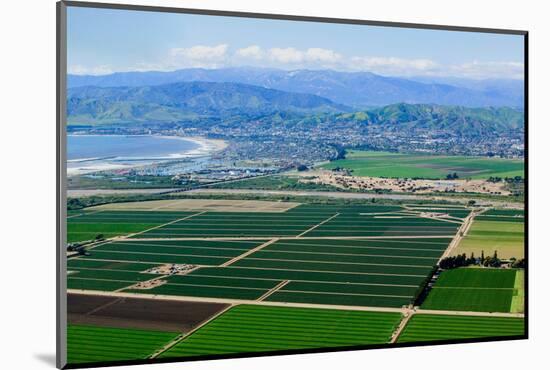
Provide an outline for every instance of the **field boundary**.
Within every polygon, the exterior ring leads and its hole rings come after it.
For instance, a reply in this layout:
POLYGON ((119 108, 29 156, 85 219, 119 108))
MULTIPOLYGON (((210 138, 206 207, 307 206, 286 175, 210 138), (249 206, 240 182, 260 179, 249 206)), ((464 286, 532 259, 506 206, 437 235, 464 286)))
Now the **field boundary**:
POLYGON ((258 251, 269 245, 273 244, 279 240, 279 238, 274 238, 266 242, 252 249, 251 249, 244 253, 238 256, 233 258, 226 262, 220 265, 220 267, 226 267, 248 256, 253 253, 258 251))
POLYGON ((163 227, 182 221, 186 220, 199 215, 206 213, 208 211, 203 211, 201 212, 195 213, 191 215, 168 222, 151 228, 134 233, 128 234, 121 238, 119 239, 125 240, 144 233, 163 227))
POLYGON ((414 310, 408 310, 403 316, 397 328, 393 334, 391 338, 389 343, 396 343, 399 337, 403 331, 414 314, 414 310))
POLYGON ((474 219, 477 214, 473 209, 465 219, 461 226, 457 231, 454 237, 449 244, 448 248, 442 254, 438 261, 438 265, 445 258, 449 257, 452 251, 457 248, 460 243, 462 239, 467 233, 472 224, 474 219))
MULTIPOLYGON (((363 239, 367 240, 406 239, 433 239, 448 238, 450 239, 456 236, 455 234, 451 235, 445 235, 405 235, 389 236, 385 235, 381 236, 319 236, 307 237, 287 236, 277 236, 277 239, 284 240, 294 240, 298 239, 302 240, 313 239, 324 239, 329 240, 348 239, 352 240, 357 239, 361 240, 363 239)), ((155 241, 182 241, 205 240, 217 240, 221 241, 242 240, 262 240, 273 239, 265 236, 247 236, 243 237, 227 236, 220 236, 218 237, 186 237, 164 238, 145 238, 123 239, 124 242, 155 241)), ((105 242, 117 241, 111 239, 105 242)))
POLYGON ((233 299, 204 297, 163 295, 155 294, 132 293, 126 292, 99 291, 72 289, 67 289, 68 293, 82 294, 115 297, 137 298, 163 300, 183 301, 194 302, 203 302, 220 303, 233 305, 242 304, 254 304, 271 306, 309 308, 333 309, 342 310, 391 312, 403 312, 403 308, 383 307, 361 306, 332 305, 324 304, 315 304, 288 302, 264 301, 233 299))
POLYGON ((200 323, 194 328, 187 333, 183 333, 178 336, 168 343, 163 347, 159 350, 152 354, 149 358, 153 359, 172 348, 180 342, 191 335, 198 330, 226 312, 233 307, 233 305, 230 305, 200 323))
POLYGON ((523 318, 525 314, 521 313, 497 312, 492 312, 470 311, 463 311, 441 310, 436 310, 416 308, 415 313, 420 314, 428 314, 445 315, 468 316, 475 316, 498 317, 510 317, 523 318))
POLYGON ((310 228, 303 232, 297 235, 296 237, 299 238, 309 232, 313 230, 327 222, 328 222, 333 219, 340 215, 340 214, 338 211, 337 213, 330 217, 324 220, 310 228))
POLYGON ((84 215, 87 215, 99 213, 105 211, 103 210, 95 210, 97 211, 87 212, 80 213, 73 215, 67 216, 67 219, 74 218, 84 215))
MULTIPOLYGON (((408 308, 361 306, 331 305, 325 304, 312 304, 288 302, 264 301, 217 298, 204 297, 178 296, 121 292, 83 290, 75 289, 68 289, 67 293, 94 295, 113 297, 140 298, 146 299, 200 302, 222 303, 231 305, 246 304, 288 307, 329 309, 359 311, 388 312, 392 312, 403 313, 407 312, 408 308)), ((414 312, 417 314, 457 315, 458 316, 483 316, 506 317, 514 317, 523 318, 525 314, 521 313, 481 312, 475 311, 454 311, 438 310, 420 309, 416 308, 414 312)))
POLYGON ((290 282, 290 280, 284 280, 278 284, 256 300, 258 301, 262 301, 264 300, 274 293, 279 290, 290 282))

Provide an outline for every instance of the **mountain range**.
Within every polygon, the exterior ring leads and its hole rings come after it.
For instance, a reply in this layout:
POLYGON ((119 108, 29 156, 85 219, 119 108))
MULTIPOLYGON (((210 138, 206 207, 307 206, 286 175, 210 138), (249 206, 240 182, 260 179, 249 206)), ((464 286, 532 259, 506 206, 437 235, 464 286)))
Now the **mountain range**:
POLYGON ((134 87, 103 87, 89 86, 70 88, 68 92, 68 117, 70 124, 78 125, 172 123, 190 123, 205 126, 221 123, 229 127, 259 125, 290 128, 305 131, 311 128, 326 130, 346 127, 365 128, 369 126, 381 127, 385 130, 441 130, 467 136, 478 136, 491 135, 524 129, 524 113, 520 110, 507 107, 491 107, 475 108, 459 106, 446 106, 435 104, 417 104, 399 103, 357 111, 347 106, 313 94, 295 93, 238 83, 192 82, 179 82, 161 85, 134 87))
POLYGON ((305 115, 321 113, 350 112, 351 108, 316 95, 299 93, 294 93, 237 83, 193 82, 179 82, 170 84, 134 87, 105 87, 89 86, 70 88, 67 94, 67 110, 70 123, 87 124, 104 124, 191 121, 206 118, 220 119, 237 116, 260 116, 283 112, 305 115))
POLYGON ((507 80, 475 80, 444 78, 406 78, 382 76, 368 72, 343 72, 331 70, 298 70, 290 71, 275 69, 245 67, 233 68, 207 69, 196 68, 184 69, 168 72, 153 71, 147 72, 123 72, 97 76, 85 75, 68 75, 68 88, 88 86, 105 87, 136 87, 160 85, 177 82, 189 82, 193 81, 238 83, 296 93, 310 94, 329 99, 336 103, 352 107, 357 110, 378 106, 383 106, 398 103, 452 105, 471 107, 507 106, 517 108, 523 108, 524 99, 523 92, 523 81, 507 80))

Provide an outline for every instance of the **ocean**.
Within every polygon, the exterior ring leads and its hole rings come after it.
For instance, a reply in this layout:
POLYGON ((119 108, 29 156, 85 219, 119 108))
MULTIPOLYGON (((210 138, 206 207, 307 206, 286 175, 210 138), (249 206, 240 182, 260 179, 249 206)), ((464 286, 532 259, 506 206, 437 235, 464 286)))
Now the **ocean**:
POLYGON ((190 151, 200 148, 198 143, 179 137, 175 137, 140 135, 131 136, 119 135, 68 135, 67 140, 67 157, 69 161, 74 161, 94 159, 107 159, 116 161, 121 160, 125 161, 138 160, 150 160, 171 159, 181 157, 190 151))

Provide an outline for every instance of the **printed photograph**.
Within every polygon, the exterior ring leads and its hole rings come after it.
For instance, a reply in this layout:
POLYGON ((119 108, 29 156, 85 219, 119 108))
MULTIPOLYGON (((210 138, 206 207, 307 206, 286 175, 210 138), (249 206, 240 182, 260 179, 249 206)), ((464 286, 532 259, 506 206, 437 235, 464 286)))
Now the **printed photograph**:
POLYGON ((66 157, 67 195, 66 273, 67 293, 67 363, 72 368, 135 361, 204 359, 525 338, 525 121, 525 34, 259 18, 68 6, 67 11, 66 157))

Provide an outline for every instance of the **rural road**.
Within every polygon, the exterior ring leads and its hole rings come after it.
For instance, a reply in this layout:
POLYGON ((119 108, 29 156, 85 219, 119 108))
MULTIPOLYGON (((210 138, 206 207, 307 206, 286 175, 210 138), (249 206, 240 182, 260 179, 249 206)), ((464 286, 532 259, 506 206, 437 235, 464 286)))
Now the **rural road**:
MULTIPOLYGON (((202 194, 206 195, 215 194, 239 194, 248 195, 252 194, 267 195, 313 196, 319 196, 332 198, 351 199, 384 199, 407 200, 455 201, 459 203, 466 204, 471 198, 465 197, 453 197, 407 194, 398 194, 400 193, 386 194, 347 192, 307 191, 273 190, 251 189, 215 189, 199 188, 188 190, 178 188, 166 189, 155 188, 157 189, 71 189, 67 191, 67 197, 79 197, 126 194, 170 194, 174 195, 181 194, 202 194)), ((493 200, 475 199, 478 205, 491 205, 512 208, 523 208, 523 203, 502 202, 497 200, 493 200)))
POLYGON ((420 200, 443 201, 455 201, 466 205, 470 199, 475 199, 478 205, 488 205, 501 206, 511 208, 523 208, 523 203, 518 203, 504 202, 493 200, 489 200, 470 198, 466 195, 463 197, 452 197, 424 195, 404 194, 395 193, 389 194, 364 193, 354 192, 338 192, 316 191, 265 190, 259 189, 213 189, 199 188, 181 192, 184 194, 202 194, 206 195, 215 194, 238 194, 249 195, 253 194, 266 195, 308 196, 319 196, 332 198, 351 199, 384 199, 407 200, 420 200))
POLYGON ((179 189, 171 188, 165 189, 156 188, 154 189, 71 189, 67 190, 67 195, 69 198, 74 197, 83 197, 101 195, 108 195, 131 194, 155 194, 167 192, 172 192, 179 189))
MULTIPOLYGON (((209 298, 185 296, 179 296, 159 295, 136 293, 99 291, 94 291, 71 289, 67 289, 67 293, 72 293, 113 297, 136 298, 145 298, 163 300, 169 300, 195 302, 208 302, 230 304, 252 304, 270 306, 313 308, 338 309, 343 310, 365 311, 406 313, 412 311, 408 308, 373 307, 363 306, 330 305, 324 304, 316 304, 296 303, 267 301, 214 298, 209 298)), ((471 316, 514 317, 524 317, 524 314, 520 313, 481 312, 432 310, 422 309, 413 309, 414 314, 441 314, 448 315, 471 316)))

